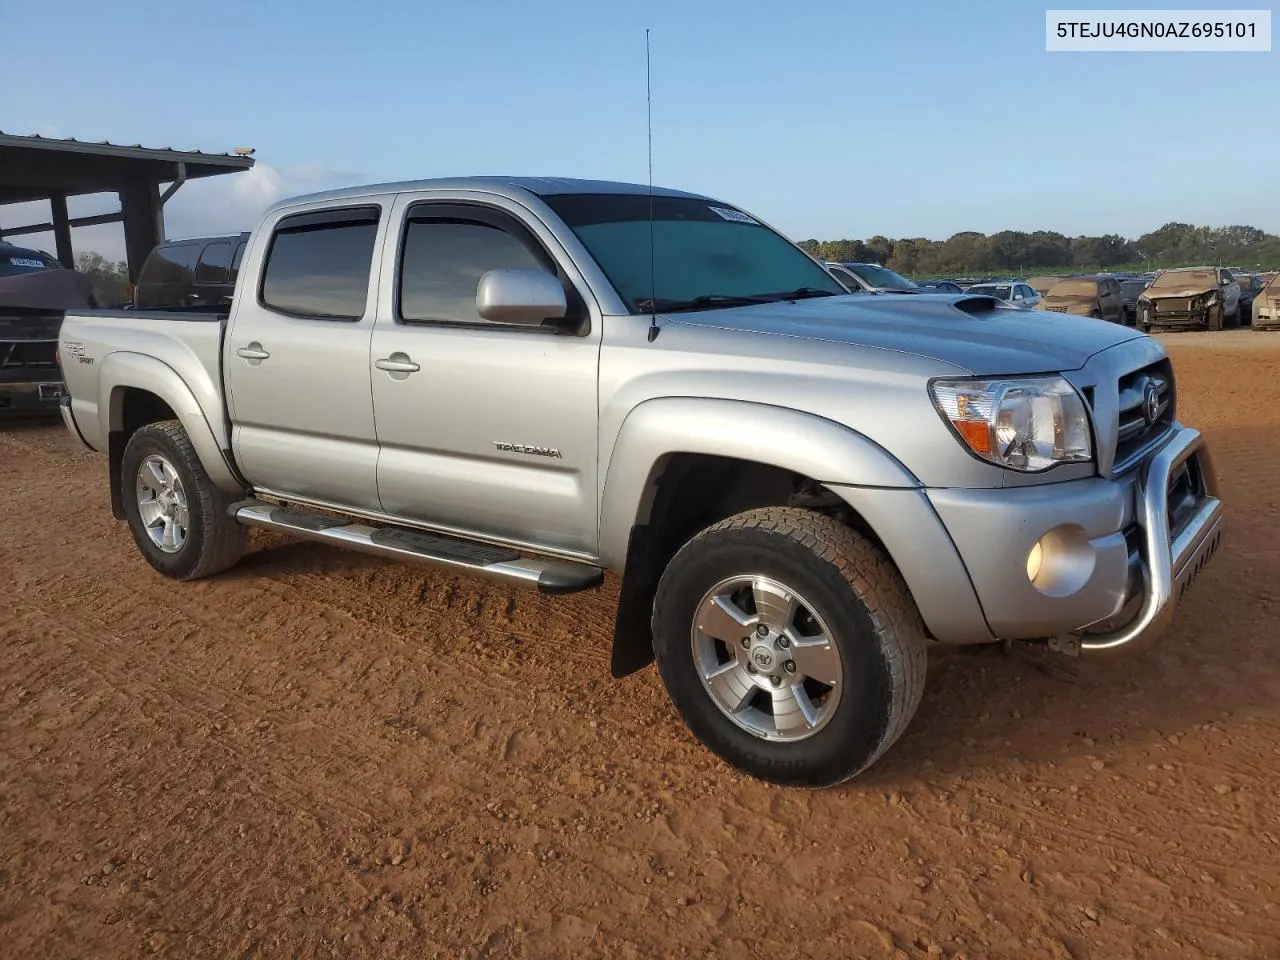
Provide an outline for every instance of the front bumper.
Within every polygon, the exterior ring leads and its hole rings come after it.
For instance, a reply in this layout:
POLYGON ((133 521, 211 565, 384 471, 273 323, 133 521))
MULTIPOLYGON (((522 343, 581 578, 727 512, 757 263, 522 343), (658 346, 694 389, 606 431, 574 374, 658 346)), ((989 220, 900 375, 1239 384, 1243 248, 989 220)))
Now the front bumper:
POLYGON ((1207 329, 1210 322, 1210 312, 1209 308, 1194 310, 1147 311, 1142 314, 1142 319, 1148 326, 1156 328, 1184 329, 1207 329))
POLYGON ((1171 621, 1177 601, 1220 544, 1223 516, 1208 449, 1198 431, 1179 425, 1144 465, 1119 480, 1096 478, 1043 485, 993 490, 938 489, 927 494, 962 558, 992 634, 1003 640, 1038 639, 1074 635, 1086 652, 1141 650, 1159 638, 1171 621), (1033 581, 1028 558, 1039 544, 1039 569, 1033 581))
POLYGON ((24 382, 0 382, 0 415, 58 415, 59 403, 65 392, 65 385, 59 380, 24 382))

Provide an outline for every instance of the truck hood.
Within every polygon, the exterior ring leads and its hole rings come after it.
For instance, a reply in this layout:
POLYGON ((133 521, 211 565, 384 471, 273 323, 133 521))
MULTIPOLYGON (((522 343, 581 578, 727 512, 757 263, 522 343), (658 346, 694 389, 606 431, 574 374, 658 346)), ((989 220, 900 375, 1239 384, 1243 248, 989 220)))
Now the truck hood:
POLYGON ((799 338, 912 354, 938 360, 982 377, 1054 372, 1078 369, 1095 353, 1145 335, 1126 327, 1093 318, 1018 308, 992 297, 957 294, 912 294, 904 295, 856 295, 819 298, 669 315, 665 321, 755 334, 799 338))
POLYGON ((1189 285, 1184 287, 1170 288, 1164 288, 1154 291, 1149 288, 1143 291, 1141 296, 1149 300, 1172 299, 1180 299, 1198 296, 1214 292, 1217 288, 1204 285, 1189 285))

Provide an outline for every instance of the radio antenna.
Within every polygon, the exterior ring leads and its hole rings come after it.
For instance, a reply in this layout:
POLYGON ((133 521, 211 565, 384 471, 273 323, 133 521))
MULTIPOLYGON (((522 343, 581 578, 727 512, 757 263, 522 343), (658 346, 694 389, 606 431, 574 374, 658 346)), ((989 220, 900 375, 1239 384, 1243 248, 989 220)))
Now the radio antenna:
POLYGON ((647 123, 648 151, 650 269, 651 290, 650 303, 650 324, 648 332, 648 341, 653 342, 660 332, 656 320, 656 299, 654 206, 652 148, 652 112, 650 54, 650 29, 646 27, 645 36, 647 123))

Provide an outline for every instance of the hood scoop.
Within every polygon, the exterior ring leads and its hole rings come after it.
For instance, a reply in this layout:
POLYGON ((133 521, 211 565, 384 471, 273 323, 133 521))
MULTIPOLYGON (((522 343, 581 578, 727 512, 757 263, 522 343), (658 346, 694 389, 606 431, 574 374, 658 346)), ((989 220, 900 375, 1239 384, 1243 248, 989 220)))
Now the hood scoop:
POLYGON ((992 312, 1004 306, 1004 300, 988 295, 973 295, 971 296, 963 296, 952 302, 955 308, 971 316, 981 316, 992 312))

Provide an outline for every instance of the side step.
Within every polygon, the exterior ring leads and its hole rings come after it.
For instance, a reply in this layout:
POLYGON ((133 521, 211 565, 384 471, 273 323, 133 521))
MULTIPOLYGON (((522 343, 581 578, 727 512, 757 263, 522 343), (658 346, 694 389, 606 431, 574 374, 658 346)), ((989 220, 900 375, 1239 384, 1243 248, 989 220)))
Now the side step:
POLYGON ((257 500, 246 500, 232 505, 229 512, 239 522, 247 526, 284 531, 299 537, 383 557, 447 568, 525 585, 535 585, 542 593, 565 594, 601 586, 604 576, 603 569, 588 564, 555 559, 528 558, 513 550, 456 537, 385 526, 376 526, 338 516, 284 507, 257 500))

